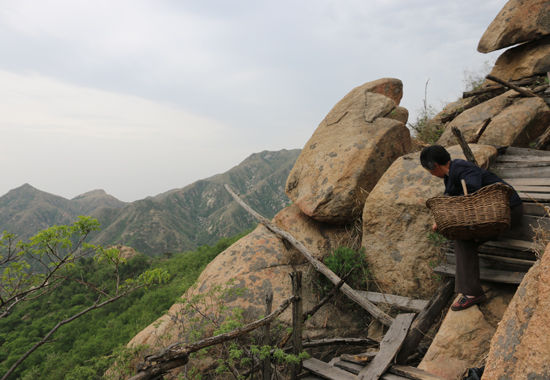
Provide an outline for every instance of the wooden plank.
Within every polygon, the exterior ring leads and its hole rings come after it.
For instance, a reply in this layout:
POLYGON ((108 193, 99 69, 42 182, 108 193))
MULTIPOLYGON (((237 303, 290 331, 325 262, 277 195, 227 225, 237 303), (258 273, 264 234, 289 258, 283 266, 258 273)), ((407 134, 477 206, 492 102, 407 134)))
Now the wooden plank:
POLYGON ((504 166, 500 164, 495 164, 491 166, 489 170, 495 173, 501 178, 508 178, 512 177, 517 178, 531 178, 535 177, 544 178, 550 178, 550 167, 546 166, 542 167, 526 168, 512 168, 504 166))
POLYGON ((497 156, 495 162, 500 163, 515 163, 519 162, 530 163, 542 163, 546 162, 550 163, 550 156, 523 155, 506 155, 497 156))
MULTIPOLYGON (((484 268, 480 268, 480 279, 483 281, 511 284, 519 285, 521 282, 525 274, 524 272, 513 271, 506 271, 484 268)), ((455 265, 443 264, 434 268, 434 272, 445 276, 455 276, 455 265)))
MULTIPOLYGON (((530 268, 535 262, 535 255, 533 255, 533 260, 528 260, 512 258, 498 255, 485 254, 479 253, 478 255, 479 259, 480 267, 485 268, 489 268, 510 271, 527 272, 530 268)), ((456 258, 454 253, 448 253, 446 256, 447 260, 446 261, 447 264, 456 264, 456 258)))
POLYGON ((428 304, 429 300, 413 299, 406 297, 395 295, 375 292, 355 290, 360 294, 367 298, 371 302, 375 304, 384 303, 398 308, 403 310, 415 312, 421 312, 428 304))
POLYGON ((389 370, 390 373, 398 375, 405 377, 409 379, 418 380, 444 380, 444 379, 436 375, 430 373, 421 369, 409 366, 397 365, 392 365, 389 370))
POLYGON ((340 359, 336 361, 335 361, 333 365, 334 366, 338 368, 342 369, 353 374, 358 375, 360 372, 364 367, 364 365, 362 365, 354 363, 348 362, 340 359))
POLYGON ((498 240, 493 240, 485 242, 483 245, 491 246, 499 248, 505 248, 522 251, 532 251, 536 245, 532 241, 528 241, 515 239, 500 239, 498 240))
POLYGON ((523 201, 532 202, 546 202, 550 201, 550 194, 546 193, 538 193, 534 192, 518 191, 516 190, 519 196, 523 201))
POLYGON ((440 316, 441 312, 450 299, 454 292, 454 280, 450 279, 446 279, 436 291, 433 297, 431 298, 429 306, 420 313, 414 321, 407 335, 397 356, 396 361, 400 364, 405 364, 410 356, 417 350, 419 342, 421 341, 432 326, 435 320, 440 316))
POLYGON ((537 161, 533 160, 506 161, 498 161, 494 164, 501 167, 510 168, 532 168, 545 167, 550 166, 550 161, 545 158, 537 161))
POLYGON ((550 186, 540 186, 520 185, 512 185, 516 191, 520 192, 535 193, 550 193, 550 186))
POLYGON ((405 314, 399 314, 391 325, 380 344, 380 349, 373 361, 360 372, 359 377, 362 380, 373 380, 378 379, 387 369, 398 352, 405 338, 415 316, 414 312, 405 314))
POLYGON ((536 156, 545 157, 550 156, 550 151, 546 151, 534 149, 527 148, 511 147, 507 147, 505 155, 515 155, 532 156, 536 156))
POLYGON ((336 368, 323 361, 314 358, 310 358, 303 361, 303 368, 308 370, 314 374, 320 376, 325 379, 334 380, 354 380, 358 379, 356 376, 348 372, 338 368, 336 368))
POLYGON ((550 215, 550 203, 539 203, 527 202, 523 202, 523 206, 524 214, 527 215, 538 216, 549 217, 550 215))
POLYGON ((517 185, 536 186, 550 186, 550 178, 501 178, 505 181, 513 186, 517 185))
POLYGON ((365 365, 371 361, 376 356, 377 352, 368 352, 370 353, 350 354, 344 354, 340 355, 340 359, 341 359, 348 362, 363 365, 365 365))

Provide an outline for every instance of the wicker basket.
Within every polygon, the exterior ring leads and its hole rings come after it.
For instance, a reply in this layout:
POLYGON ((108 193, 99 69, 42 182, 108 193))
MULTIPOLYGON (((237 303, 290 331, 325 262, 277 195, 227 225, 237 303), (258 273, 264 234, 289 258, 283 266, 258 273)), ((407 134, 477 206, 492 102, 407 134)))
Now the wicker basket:
POLYGON ((456 240, 481 239, 494 237, 510 227, 511 222, 509 200, 512 190, 508 185, 501 183, 495 183, 482 188, 475 193, 463 196, 440 196, 428 199, 426 204, 434 216, 439 232, 449 239, 456 240))

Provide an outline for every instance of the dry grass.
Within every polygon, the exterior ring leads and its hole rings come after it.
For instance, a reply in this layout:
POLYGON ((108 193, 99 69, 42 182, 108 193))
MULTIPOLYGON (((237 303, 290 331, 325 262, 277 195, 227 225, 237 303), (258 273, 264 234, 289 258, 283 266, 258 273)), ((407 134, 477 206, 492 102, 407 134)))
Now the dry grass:
MULTIPOLYGON (((537 225, 531 225, 533 232, 533 243, 535 244, 534 251, 537 259, 540 259, 544 253, 546 247, 550 242, 550 230, 549 230, 539 222, 537 222, 537 225)), ((550 217, 550 207, 539 204, 540 207, 544 209, 545 217, 550 217)))

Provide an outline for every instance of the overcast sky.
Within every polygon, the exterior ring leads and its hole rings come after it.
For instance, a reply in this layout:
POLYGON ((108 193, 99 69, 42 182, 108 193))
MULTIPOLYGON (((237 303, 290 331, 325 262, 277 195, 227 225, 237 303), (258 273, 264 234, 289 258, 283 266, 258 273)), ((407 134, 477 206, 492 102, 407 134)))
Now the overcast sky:
POLYGON ((402 103, 414 118, 423 103, 425 81, 429 79, 428 102, 436 108, 461 96, 465 71, 479 72, 487 61, 493 62, 501 52, 485 55, 475 51, 480 37, 506 1, 502 0, 303 0, 251 1, 76 0, 52 1, 0 0, 0 196, 26 182, 44 191, 70 198, 98 187, 126 202, 180 187, 231 168, 252 153, 267 150, 302 148, 331 107, 355 86, 383 77, 397 77, 405 83, 402 103))

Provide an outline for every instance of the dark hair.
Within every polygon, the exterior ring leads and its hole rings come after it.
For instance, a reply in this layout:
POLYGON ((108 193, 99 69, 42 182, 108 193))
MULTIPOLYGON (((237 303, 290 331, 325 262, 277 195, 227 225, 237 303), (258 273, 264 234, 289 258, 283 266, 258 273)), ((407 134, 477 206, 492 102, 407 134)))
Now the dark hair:
POLYGON ((420 160, 421 164, 425 169, 432 170, 435 168, 435 164, 444 165, 448 163, 451 158, 448 152, 443 146, 439 145, 433 145, 423 149, 420 155, 420 160))

